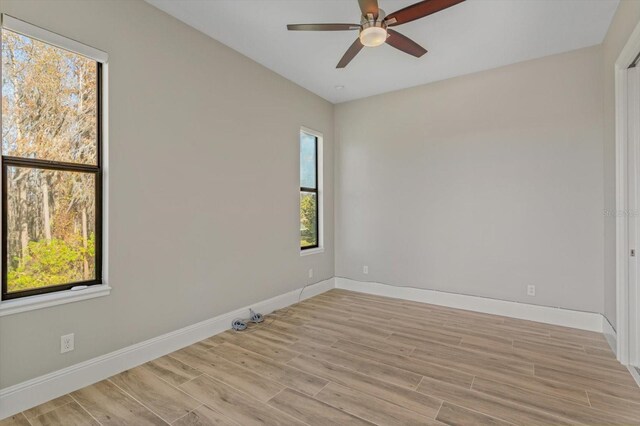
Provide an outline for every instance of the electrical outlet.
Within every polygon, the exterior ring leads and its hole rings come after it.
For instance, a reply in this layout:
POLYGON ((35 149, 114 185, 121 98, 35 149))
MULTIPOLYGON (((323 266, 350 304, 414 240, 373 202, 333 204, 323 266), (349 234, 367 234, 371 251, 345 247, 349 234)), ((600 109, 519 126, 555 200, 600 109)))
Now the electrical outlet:
POLYGON ((66 335, 61 336, 61 353, 64 353, 69 352, 74 350, 74 333, 66 335))
POLYGON ((363 274, 368 274, 369 270, 368 271, 368 267, 369 266, 365 265, 363 267, 363 274))
POLYGON ((313 269, 309 269, 308 273, 308 277, 311 278, 313 278, 313 269))
POLYGON ((527 295, 530 296, 535 296, 536 290, 535 285, 528 285, 527 288, 527 295))

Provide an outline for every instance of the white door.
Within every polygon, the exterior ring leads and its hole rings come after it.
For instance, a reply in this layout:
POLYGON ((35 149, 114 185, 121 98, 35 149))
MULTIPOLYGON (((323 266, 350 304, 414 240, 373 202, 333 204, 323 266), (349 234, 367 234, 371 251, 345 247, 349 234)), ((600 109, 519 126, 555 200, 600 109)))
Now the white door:
POLYGON ((623 213, 628 218, 629 234, 629 285, 628 302, 629 322, 628 326, 629 346, 629 364, 640 368, 640 272, 638 261, 640 242, 640 67, 635 67, 627 70, 627 104, 628 172, 628 211, 623 213))

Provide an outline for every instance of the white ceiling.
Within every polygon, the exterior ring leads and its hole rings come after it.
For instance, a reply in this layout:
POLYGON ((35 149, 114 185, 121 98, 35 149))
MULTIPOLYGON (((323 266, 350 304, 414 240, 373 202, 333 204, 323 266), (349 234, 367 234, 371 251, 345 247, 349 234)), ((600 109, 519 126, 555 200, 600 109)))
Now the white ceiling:
MULTIPOLYGON (((285 29, 287 23, 358 22, 360 13, 357 0, 146 0, 151 4, 331 102, 337 103, 422 84, 598 44, 602 42, 620 0, 469 0, 431 16, 394 28, 425 47, 429 52, 420 59, 405 54, 387 45, 363 49, 347 68, 339 70, 334 67, 357 36, 357 31, 325 32, 290 32, 285 29), (345 86, 340 91, 336 86, 345 86)), ((379 0, 380 7, 389 13, 409 5, 418 0, 379 0)))

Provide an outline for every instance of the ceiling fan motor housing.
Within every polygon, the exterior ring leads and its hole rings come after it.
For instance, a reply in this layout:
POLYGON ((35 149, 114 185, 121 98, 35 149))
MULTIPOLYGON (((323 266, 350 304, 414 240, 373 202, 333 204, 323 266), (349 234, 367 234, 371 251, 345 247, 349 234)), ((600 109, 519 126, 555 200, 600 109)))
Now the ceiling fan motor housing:
POLYGON ((377 18, 371 13, 362 16, 360 34, 360 40, 364 46, 371 47, 379 46, 385 42, 388 36, 387 29, 387 24, 384 19, 385 15, 384 10, 380 9, 379 10, 377 18))

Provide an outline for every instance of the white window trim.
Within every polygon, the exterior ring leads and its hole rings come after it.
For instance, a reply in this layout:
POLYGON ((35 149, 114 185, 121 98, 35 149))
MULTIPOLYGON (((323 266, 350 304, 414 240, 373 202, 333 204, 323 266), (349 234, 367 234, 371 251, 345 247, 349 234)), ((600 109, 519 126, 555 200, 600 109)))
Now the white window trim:
POLYGON ((26 297, 4 301, 0 305, 0 317, 54 306, 64 304, 101 297, 109 295, 111 291, 111 287, 106 284, 93 285, 80 290, 68 290, 26 297))
POLYGON ((322 253, 324 252, 324 247, 320 246, 312 249, 300 250, 300 256, 305 256, 322 253))
MULTIPOLYGON (((323 253, 324 251, 324 198, 323 200, 324 193, 323 189, 324 175, 323 156, 324 158, 323 141, 323 134, 320 132, 301 125, 300 133, 305 133, 317 137, 317 151, 318 155, 317 164, 318 169, 317 172, 318 180, 317 184, 318 188, 318 239, 319 239, 317 248, 309 249, 304 250, 300 249, 300 256, 305 256, 323 253)), ((300 140, 298 137, 298 149, 300 149, 300 140)), ((300 207, 299 205, 298 211, 300 211, 300 207)), ((297 169, 300 170, 300 165, 297 169)))
POLYGON ((50 31, 25 22, 6 14, 2 14, 1 19, 1 23, 3 28, 10 30, 71 52, 79 54, 103 64, 108 63, 108 54, 92 47, 71 39, 50 31))
MULTIPOLYGON (((110 294, 111 290, 108 278, 109 265, 108 256, 109 220, 108 209, 109 205, 108 142, 108 85, 109 77, 108 54, 92 47, 20 20, 5 14, 0 14, 0 27, 84 56, 102 63, 102 145, 101 149, 103 189, 102 193, 102 284, 94 285, 78 290, 68 290, 3 301, 0 299, 0 317, 59 305, 106 296, 110 294)), ((0 124, 2 118, 0 110, 0 124)))

